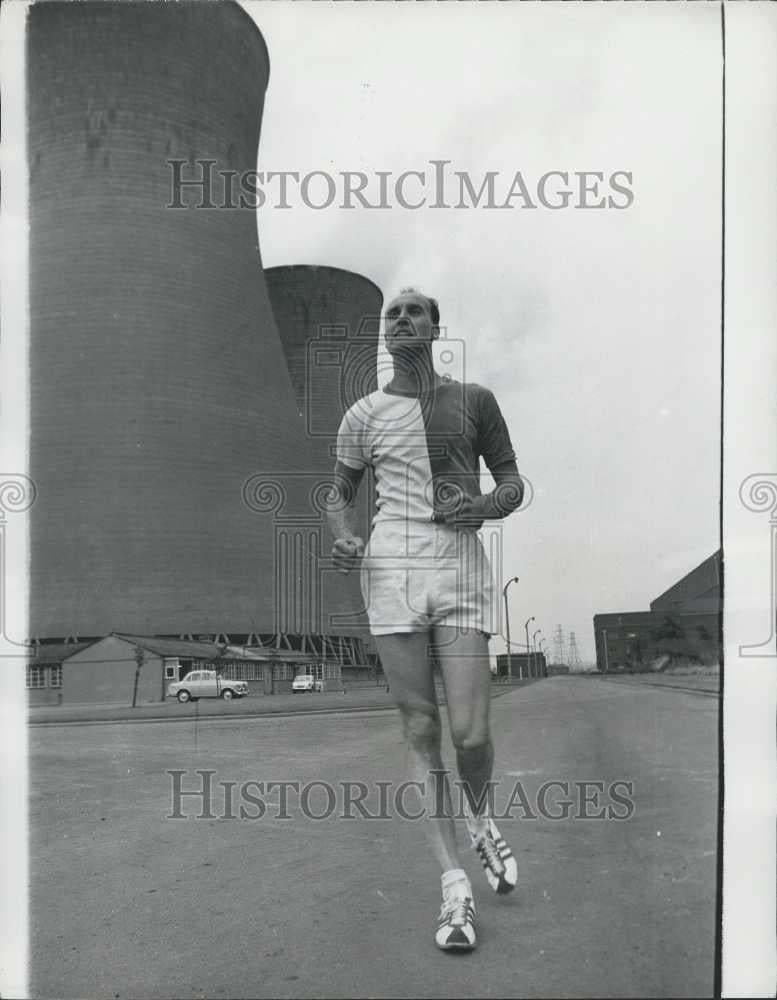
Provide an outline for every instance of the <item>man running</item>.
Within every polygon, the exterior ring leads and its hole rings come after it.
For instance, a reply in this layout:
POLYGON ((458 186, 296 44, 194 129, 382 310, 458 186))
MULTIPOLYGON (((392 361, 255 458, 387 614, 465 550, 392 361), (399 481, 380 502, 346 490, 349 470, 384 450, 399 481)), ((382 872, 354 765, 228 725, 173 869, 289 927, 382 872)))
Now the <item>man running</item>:
POLYGON ((494 753, 489 727, 490 692, 489 637, 492 632, 493 590, 489 564, 477 531, 485 519, 504 518, 520 505, 524 492, 506 425, 492 393, 481 386, 441 377, 433 368, 432 343, 440 336, 438 302, 413 289, 403 289, 385 311, 385 334, 395 373, 388 384, 358 401, 347 411, 339 428, 335 472, 339 495, 327 514, 335 540, 332 551, 335 568, 347 574, 361 558, 361 586, 380 659, 403 722, 410 776, 423 789, 424 829, 442 870, 442 905, 436 935, 436 945, 445 950, 471 950, 476 943, 473 891, 457 852, 449 789, 440 754, 441 725, 433 674, 435 661, 442 675, 469 833, 492 889, 501 894, 513 889, 517 880, 517 863, 489 814, 487 803, 494 753), (372 468, 376 486, 376 509, 368 548, 356 533, 355 496, 366 467, 372 468), (479 461, 482 455, 497 487, 487 495, 481 495, 479 461))

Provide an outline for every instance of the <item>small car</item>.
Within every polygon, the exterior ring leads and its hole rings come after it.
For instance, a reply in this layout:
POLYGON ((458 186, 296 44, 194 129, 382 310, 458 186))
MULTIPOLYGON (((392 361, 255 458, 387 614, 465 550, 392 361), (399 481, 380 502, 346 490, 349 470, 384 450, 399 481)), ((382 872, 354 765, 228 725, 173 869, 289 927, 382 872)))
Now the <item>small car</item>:
POLYGON ((208 697, 220 697, 225 700, 247 696, 249 691, 247 682, 220 677, 216 670, 194 670, 178 681, 173 682, 168 685, 167 692, 169 696, 177 697, 178 701, 182 703, 208 697))
POLYGON ((312 674, 299 674, 292 682, 292 693, 305 692, 314 693, 323 691, 323 682, 316 679, 312 674))

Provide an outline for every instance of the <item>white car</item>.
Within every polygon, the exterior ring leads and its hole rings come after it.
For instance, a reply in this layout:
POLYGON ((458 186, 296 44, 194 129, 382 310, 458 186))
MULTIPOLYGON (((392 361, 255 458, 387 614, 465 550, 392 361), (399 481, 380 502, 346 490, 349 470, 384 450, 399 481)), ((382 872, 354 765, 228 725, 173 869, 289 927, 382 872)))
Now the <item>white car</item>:
POLYGON ((249 691, 247 682, 220 677, 215 670, 194 670, 180 680, 169 684, 167 690, 169 696, 177 697, 178 701, 182 703, 208 697, 220 697, 225 700, 248 695, 249 691))
POLYGON ((294 678, 292 682, 292 693, 307 692, 311 693, 315 691, 319 692, 323 691, 323 681, 317 680, 312 674, 301 674, 294 678))

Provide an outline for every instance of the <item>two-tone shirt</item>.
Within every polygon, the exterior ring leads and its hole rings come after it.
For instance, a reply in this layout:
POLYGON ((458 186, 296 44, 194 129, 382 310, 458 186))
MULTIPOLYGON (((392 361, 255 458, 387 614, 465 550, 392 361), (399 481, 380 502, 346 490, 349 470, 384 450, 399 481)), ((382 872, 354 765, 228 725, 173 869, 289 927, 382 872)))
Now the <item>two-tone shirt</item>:
POLYGON ((507 427, 493 393, 480 385, 449 380, 422 394, 409 395, 384 387, 358 400, 345 414, 338 431, 337 460, 354 470, 370 466, 374 471, 376 488, 376 512, 373 525, 385 520, 433 521, 438 512, 448 510, 462 492, 470 497, 480 496, 480 457, 490 470, 516 459, 507 427))

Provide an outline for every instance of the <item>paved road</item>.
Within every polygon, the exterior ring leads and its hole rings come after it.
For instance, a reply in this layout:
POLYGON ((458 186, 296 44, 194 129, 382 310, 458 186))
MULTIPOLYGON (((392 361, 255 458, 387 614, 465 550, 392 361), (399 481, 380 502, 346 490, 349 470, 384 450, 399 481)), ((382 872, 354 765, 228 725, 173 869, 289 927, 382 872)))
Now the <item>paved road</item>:
MULTIPOLYGON (((193 799, 179 803, 188 819, 170 819, 172 779, 165 770, 183 769, 186 789, 197 784, 196 768, 217 771, 214 781, 327 780, 337 791, 336 812, 343 811, 342 781, 367 781, 369 811, 377 810, 376 781, 397 779, 402 758, 399 724, 393 711, 288 718, 226 719, 173 724, 42 727, 31 730, 32 997, 259 997, 656 997, 711 996, 713 984, 716 788, 716 699, 685 692, 558 676, 511 692, 492 703, 497 749, 497 805, 504 808, 518 781, 526 798, 501 825, 518 855, 521 885, 511 897, 493 897, 474 861, 471 866, 479 912, 479 948, 469 956, 443 955, 432 944, 440 884, 417 822, 395 819, 308 819, 290 794, 287 820, 275 818, 277 793, 267 798, 267 813, 260 819, 193 818, 201 806, 193 799), (544 782, 633 781, 633 815, 624 820, 526 818, 544 782)), ((320 786, 310 795, 310 809, 324 813, 329 804, 320 786)), ((214 793, 213 813, 223 815, 223 796, 214 793)), ((588 812, 617 802, 605 794, 588 812)), ((560 789, 547 802, 560 815, 560 789)), ((251 816, 259 810, 243 800, 251 816)))
MULTIPOLYGON (((83 722, 98 723, 124 721, 142 722, 171 721, 190 721, 211 717, 223 717, 297 714, 303 712, 346 712, 354 709, 371 708, 384 708, 393 706, 393 700, 385 684, 347 684, 346 691, 330 691, 312 694, 278 694, 267 696, 252 694, 247 697, 224 702, 221 698, 210 698, 181 704, 169 697, 165 702, 139 705, 134 709, 124 704, 108 705, 93 704, 32 706, 28 711, 28 721, 32 726, 83 722)), ((537 682, 535 678, 507 682, 501 680, 492 684, 492 697, 498 697, 517 687, 537 682)), ((444 692, 438 680, 438 692, 442 699, 444 692)))

